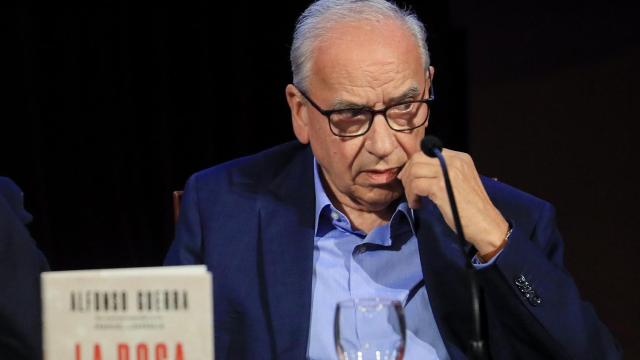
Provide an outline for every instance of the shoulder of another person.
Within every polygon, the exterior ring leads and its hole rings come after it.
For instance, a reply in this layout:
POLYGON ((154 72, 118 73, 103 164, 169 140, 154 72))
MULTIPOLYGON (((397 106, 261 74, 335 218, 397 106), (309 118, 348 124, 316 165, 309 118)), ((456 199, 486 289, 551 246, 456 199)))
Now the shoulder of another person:
POLYGON ((24 224, 31 222, 32 218, 31 214, 24 209, 23 198, 23 194, 21 189, 14 181, 7 177, 0 177, 0 200, 4 201, 11 210, 20 220, 24 224))
POLYGON ((1 196, 7 199, 19 195, 21 192, 20 188, 17 185, 14 181, 7 177, 0 176, 0 196, 1 196))

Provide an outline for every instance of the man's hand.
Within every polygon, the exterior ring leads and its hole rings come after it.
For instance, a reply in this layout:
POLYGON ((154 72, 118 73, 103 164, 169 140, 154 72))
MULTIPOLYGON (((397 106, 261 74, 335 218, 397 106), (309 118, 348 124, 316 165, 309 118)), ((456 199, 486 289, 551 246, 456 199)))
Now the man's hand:
MULTIPOLYGON (((466 239, 478 250, 478 254, 484 258, 489 257, 502 247, 509 225, 492 203, 483 186, 472 159, 468 154, 444 149, 442 153, 447 162, 448 170, 466 239)), ((438 159, 426 156, 423 152, 419 151, 412 155, 398 176, 403 184, 406 197, 410 207, 414 209, 420 207, 420 196, 428 197, 436 204, 450 228, 455 231, 455 227, 444 180, 444 176, 438 159)))

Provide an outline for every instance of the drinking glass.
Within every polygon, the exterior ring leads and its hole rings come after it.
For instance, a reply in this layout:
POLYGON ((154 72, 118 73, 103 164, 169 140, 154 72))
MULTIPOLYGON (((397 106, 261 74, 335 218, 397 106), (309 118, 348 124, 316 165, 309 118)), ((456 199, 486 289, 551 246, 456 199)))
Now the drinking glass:
POLYGON ((334 325, 334 336, 337 355, 340 360, 402 360, 404 355, 406 336, 404 312, 401 303, 395 300, 376 298, 366 298, 364 299, 352 299, 339 302, 336 306, 334 325))

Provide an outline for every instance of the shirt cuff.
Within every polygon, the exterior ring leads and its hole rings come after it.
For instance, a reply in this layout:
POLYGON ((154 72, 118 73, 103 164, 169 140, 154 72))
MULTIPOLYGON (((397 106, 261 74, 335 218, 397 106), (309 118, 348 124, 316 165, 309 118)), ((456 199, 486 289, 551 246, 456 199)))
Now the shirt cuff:
POLYGON ((479 270, 491 265, 494 263, 504 249, 503 247, 495 256, 494 256, 488 261, 484 263, 480 260, 477 254, 473 257, 471 262, 475 269, 479 270))

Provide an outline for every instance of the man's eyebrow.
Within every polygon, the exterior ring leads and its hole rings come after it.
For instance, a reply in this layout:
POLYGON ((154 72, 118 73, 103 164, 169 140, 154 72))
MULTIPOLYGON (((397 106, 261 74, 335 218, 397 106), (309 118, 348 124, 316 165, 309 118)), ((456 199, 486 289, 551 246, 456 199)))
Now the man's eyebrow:
POLYGON ((339 98, 336 98, 333 103, 333 104, 332 108, 337 110, 348 109, 360 109, 368 107, 367 105, 357 103, 339 98))
POLYGON ((389 99, 389 104, 393 104, 402 102, 407 101, 415 100, 416 99, 421 95, 421 91, 418 86, 414 84, 402 94, 396 97, 393 97, 389 99))
MULTIPOLYGON (((404 92, 398 96, 390 98, 387 105, 391 105, 402 102, 417 99, 421 94, 421 92, 417 85, 413 85, 404 92)), ((364 104, 355 102, 339 98, 336 98, 333 103, 332 109, 359 109, 368 108, 371 106, 364 104)))

